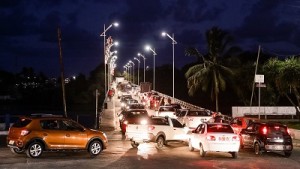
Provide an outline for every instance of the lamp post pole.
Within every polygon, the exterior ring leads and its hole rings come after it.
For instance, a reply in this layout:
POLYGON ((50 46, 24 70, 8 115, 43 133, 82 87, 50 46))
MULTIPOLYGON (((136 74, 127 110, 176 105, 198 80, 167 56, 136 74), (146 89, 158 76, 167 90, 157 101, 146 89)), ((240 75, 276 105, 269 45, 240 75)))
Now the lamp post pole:
POLYGON ((140 53, 138 53, 138 56, 141 56, 143 58, 144 62, 144 83, 145 81, 145 67, 146 69, 145 64, 145 58, 146 60, 145 56, 140 53))
POLYGON ((140 84, 139 80, 139 76, 140 64, 140 60, 135 57, 134 56, 134 60, 137 60, 138 62, 138 86, 140 84))
POLYGON ((106 71, 107 67, 106 66, 106 46, 105 48, 106 43, 105 42, 106 32, 113 26, 117 27, 119 24, 117 23, 112 23, 114 24, 111 24, 106 28, 104 23, 104 30, 100 36, 103 36, 103 40, 104 54, 104 70, 105 74, 103 75, 105 75, 104 80, 105 78, 105 87, 104 89, 106 95, 107 89, 107 77, 106 73, 107 75, 106 71))
POLYGON ((155 90, 155 57, 157 54, 155 51, 155 49, 153 49, 149 46, 146 46, 146 50, 149 50, 153 52, 153 61, 154 59, 153 64, 153 90, 155 90))
POLYGON ((133 61, 132 63, 131 59, 128 63, 132 64, 133 68, 133 84, 135 84, 134 71, 134 67, 135 65, 133 61))
POLYGON ((175 56, 174 51, 174 45, 177 44, 177 43, 174 38, 174 34, 172 34, 172 38, 168 33, 164 32, 162 32, 162 36, 168 36, 172 41, 172 46, 173 60, 173 100, 174 98, 174 54, 175 56))

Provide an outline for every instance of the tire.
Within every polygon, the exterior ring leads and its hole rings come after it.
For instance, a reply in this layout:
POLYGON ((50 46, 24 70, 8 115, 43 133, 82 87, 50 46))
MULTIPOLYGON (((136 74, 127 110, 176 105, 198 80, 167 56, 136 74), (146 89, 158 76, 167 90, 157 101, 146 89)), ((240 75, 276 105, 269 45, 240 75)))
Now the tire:
POLYGON ((194 151, 194 147, 192 145, 191 140, 189 140, 188 145, 189 151, 194 151))
POLYGON ((205 157, 206 153, 203 148, 203 146, 204 145, 200 144, 200 155, 201 157, 205 157))
POLYGON ((133 148, 137 148, 139 145, 140 144, 133 141, 131 141, 131 145, 133 148))
POLYGON ((29 145, 27 150, 26 151, 26 155, 30 158, 37 158, 41 156, 43 152, 43 147, 42 143, 36 142, 34 142, 29 145))
POLYGON ((165 141, 165 139, 161 136, 159 136, 156 142, 157 143, 156 146, 158 149, 162 149, 164 145, 165 141))
POLYGON ((10 148, 10 151, 15 154, 21 154, 25 152, 25 150, 23 149, 14 148, 10 148))
POLYGON ((261 155, 262 153, 261 149, 259 145, 260 144, 256 142, 254 146, 254 151, 256 155, 261 155))
POLYGON ((238 155, 238 152, 233 152, 229 153, 232 155, 232 158, 236 159, 238 155))
POLYGON ((89 145, 88 150, 88 151, 92 157, 99 155, 103 149, 101 142, 97 140, 92 141, 89 145))
POLYGON ((290 157, 292 153, 291 151, 286 151, 288 152, 284 152, 284 156, 286 157, 290 157))

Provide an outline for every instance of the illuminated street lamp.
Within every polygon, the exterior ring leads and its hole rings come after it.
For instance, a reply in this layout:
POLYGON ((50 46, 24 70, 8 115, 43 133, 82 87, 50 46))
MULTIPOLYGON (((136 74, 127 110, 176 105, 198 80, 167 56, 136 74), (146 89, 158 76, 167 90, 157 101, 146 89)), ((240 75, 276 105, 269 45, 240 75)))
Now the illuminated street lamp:
POLYGON ((134 57, 135 58, 133 59, 138 61, 138 86, 139 84, 139 74, 140 64, 140 60, 138 58, 134 57))
POLYGON ((106 28, 104 23, 104 30, 100 36, 103 36, 104 44, 103 42, 104 48, 104 63, 105 75, 105 79, 104 77, 105 81, 105 86, 104 90, 105 88, 105 94, 107 91, 107 83, 106 79, 107 81, 106 77, 107 79, 106 70, 106 52, 105 47, 106 43, 105 42, 106 32, 113 26, 118 27, 119 24, 116 22, 111 24, 106 28))
POLYGON ((172 40, 173 54, 173 100, 174 98, 174 45, 177 44, 177 43, 174 38, 174 34, 172 34, 172 38, 168 33, 165 32, 162 32, 162 36, 166 36, 170 38, 172 40))
POLYGON ((145 81, 145 67, 146 69, 145 64, 145 58, 146 60, 145 56, 140 53, 137 54, 137 55, 142 57, 144 61, 144 83, 145 81))
POLYGON ((154 49, 153 49, 148 45, 146 45, 145 48, 145 50, 149 51, 149 50, 153 52, 153 60, 154 58, 153 67, 153 90, 155 90, 155 56, 157 55, 154 49))
POLYGON ((133 84, 135 84, 134 73, 134 65, 135 67, 134 61, 133 63, 130 59, 128 63, 131 64, 132 64, 133 68, 133 76, 132 74, 133 80, 133 84))

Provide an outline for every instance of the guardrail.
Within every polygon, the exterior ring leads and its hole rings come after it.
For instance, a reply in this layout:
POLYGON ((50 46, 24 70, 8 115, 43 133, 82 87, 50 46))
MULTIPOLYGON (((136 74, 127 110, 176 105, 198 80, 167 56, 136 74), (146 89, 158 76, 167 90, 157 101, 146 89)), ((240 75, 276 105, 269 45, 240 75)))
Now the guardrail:
POLYGON ((178 103, 183 107, 189 109, 205 109, 205 108, 194 105, 178 99, 172 97, 156 91, 152 90, 152 91, 157 93, 161 96, 168 99, 171 99, 173 102, 178 103))

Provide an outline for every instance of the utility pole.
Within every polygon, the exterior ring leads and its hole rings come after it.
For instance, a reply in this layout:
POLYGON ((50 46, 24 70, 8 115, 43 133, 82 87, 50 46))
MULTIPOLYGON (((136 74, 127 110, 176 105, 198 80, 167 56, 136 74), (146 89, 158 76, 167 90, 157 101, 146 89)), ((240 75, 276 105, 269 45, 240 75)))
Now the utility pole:
POLYGON ((61 40, 61 31, 59 27, 58 28, 58 37, 59 53, 60 62, 61 70, 60 68, 61 72, 61 82, 62 90, 63 98, 63 102, 64 114, 66 118, 67 116, 66 106, 65 91, 65 87, 64 72, 64 68, 62 56, 61 40))

